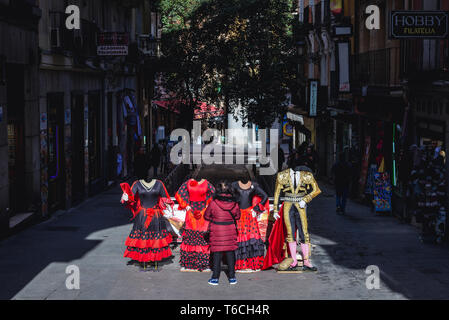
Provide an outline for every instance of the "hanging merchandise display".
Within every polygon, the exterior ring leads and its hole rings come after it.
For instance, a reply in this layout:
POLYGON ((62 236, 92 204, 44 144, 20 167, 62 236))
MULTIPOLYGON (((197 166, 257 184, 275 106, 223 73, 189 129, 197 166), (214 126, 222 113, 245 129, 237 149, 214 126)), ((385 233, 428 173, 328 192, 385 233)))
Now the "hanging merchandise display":
POLYGON ((374 180, 373 201, 374 207, 376 212, 391 212, 391 202, 392 192, 390 181, 390 175, 386 172, 376 172, 374 175, 374 180))
POLYGON ((445 234, 446 214, 446 196, 445 161, 445 152, 431 146, 419 148, 420 161, 415 166, 411 173, 411 178, 410 187, 415 206, 414 214, 417 222, 422 224, 422 240, 426 242, 442 242, 445 234))

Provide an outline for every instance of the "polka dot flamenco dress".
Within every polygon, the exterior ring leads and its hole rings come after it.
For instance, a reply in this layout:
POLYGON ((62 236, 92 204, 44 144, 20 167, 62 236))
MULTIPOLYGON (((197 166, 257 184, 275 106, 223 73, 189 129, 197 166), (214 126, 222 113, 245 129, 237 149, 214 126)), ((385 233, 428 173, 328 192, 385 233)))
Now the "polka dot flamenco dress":
POLYGON ((127 183, 121 184, 123 192, 128 194, 128 200, 125 206, 132 211, 134 223, 132 230, 125 243, 126 247, 124 257, 140 262, 158 262, 163 260, 172 256, 172 252, 169 245, 172 241, 172 235, 167 231, 168 222, 161 211, 174 204, 169 196, 163 183, 158 180, 152 180, 150 183, 140 180, 133 183, 131 189, 127 183))
POLYGON ((183 210, 189 207, 187 211, 182 236, 182 243, 180 247, 180 259, 181 271, 201 271, 210 269, 210 248, 207 240, 208 232, 209 222, 204 219, 204 214, 208 205, 212 201, 212 197, 216 190, 211 183, 206 180, 198 181, 190 179, 181 186, 175 196, 179 204, 179 209, 183 210))
POLYGON ((239 272, 249 272, 260 271, 264 262, 265 247, 258 224, 257 217, 253 217, 252 213, 253 209, 259 215, 263 213, 267 207, 268 196, 256 182, 249 182, 245 185, 235 182, 232 185, 238 200, 241 213, 240 219, 237 222, 238 236, 237 240, 238 244, 238 248, 236 252, 236 261, 235 270, 239 272))

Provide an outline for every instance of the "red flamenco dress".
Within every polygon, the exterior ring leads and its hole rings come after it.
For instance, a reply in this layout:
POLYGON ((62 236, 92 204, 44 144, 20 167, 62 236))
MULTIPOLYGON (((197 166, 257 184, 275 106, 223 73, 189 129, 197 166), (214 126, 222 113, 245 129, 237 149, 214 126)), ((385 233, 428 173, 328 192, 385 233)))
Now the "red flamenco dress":
POLYGON ((182 184, 175 196, 179 204, 179 209, 182 210, 191 207, 187 211, 182 236, 182 243, 180 247, 180 251, 181 255, 180 260, 181 270, 184 271, 190 270, 195 271, 201 271, 210 269, 210 250, 208 242, 206 239, 208 232, 209 222, 204 219, 204 214, 208 205, 212 201, 212 197, 215 192, 215 188, 211 183, 204 179, 199 182, 193 179, 191 179, 182 184))
POLYGON ((238 244, 238 248, 236 252, 236 259, 235 270, 242 272, 247 272, 260 271, 264 263, 265 247, 264 241, 259 228, 258 217, 265 212, 268 196, 258 184, 254 182, 250 182, 245 185, 237 181, 232 186, 237 196, 241 213, 240 219, 237 222, 238 236, 237 240, 238 244), (253 218, 252 211, 256 212, 257 216, 253 218))
POLYGON ((133 212, 134 224, 132 230, 125 243, 127 247, 124 257, 141 262, 158 262, 163 260, 172 256, 172 252, 169 245, 172 241, 172 236, 167 229, 168 221, 163 215, 162 210, 166 210, 167 206, 172 206, 173 202, 168 194, 164 185, 160 180, 152 180, 150 183, 140 180, 133 183, 131 189, 127 183, 122 183, 121 185, 123 192, 128 194, 128 200, 125 205, 133 212))

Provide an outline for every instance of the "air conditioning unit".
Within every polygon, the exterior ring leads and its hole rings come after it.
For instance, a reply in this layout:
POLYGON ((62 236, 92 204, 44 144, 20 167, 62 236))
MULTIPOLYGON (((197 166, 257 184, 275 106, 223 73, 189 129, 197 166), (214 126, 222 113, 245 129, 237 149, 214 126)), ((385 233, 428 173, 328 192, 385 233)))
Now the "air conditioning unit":
POLYGON ((60 48, 61 46, 61 32, 60 28, 52 28, 50 32, 50 44, 51 48, 60 48))

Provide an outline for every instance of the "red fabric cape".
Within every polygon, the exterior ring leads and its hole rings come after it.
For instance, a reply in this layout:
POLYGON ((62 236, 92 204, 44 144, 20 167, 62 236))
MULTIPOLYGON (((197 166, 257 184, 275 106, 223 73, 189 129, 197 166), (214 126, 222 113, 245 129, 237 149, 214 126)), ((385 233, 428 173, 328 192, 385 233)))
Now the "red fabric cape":
POLYGON ((283 247, 285 242, 286 234, 284 225, 283 212, 283 204, 279 212, 280 218, 276 220, 273 226, 269 239, 269 244, 262 269, 265 270, 269 268, 273 265, 282 262, 284 259, 284 252, 283 247))

